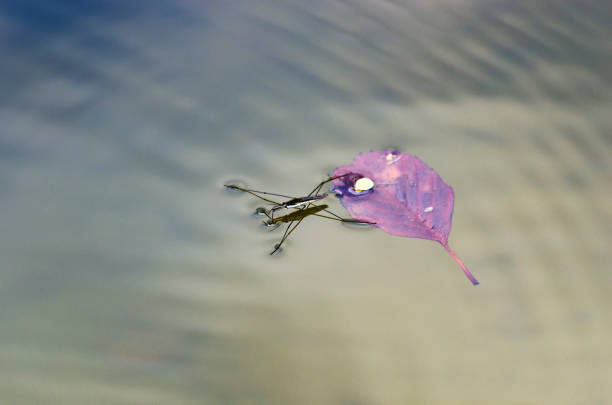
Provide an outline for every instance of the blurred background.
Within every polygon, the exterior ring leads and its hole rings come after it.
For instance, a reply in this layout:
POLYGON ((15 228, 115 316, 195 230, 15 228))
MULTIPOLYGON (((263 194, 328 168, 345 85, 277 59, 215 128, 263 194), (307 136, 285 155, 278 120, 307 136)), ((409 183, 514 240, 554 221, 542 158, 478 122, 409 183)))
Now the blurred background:
MULTIPOLYGON (((410 404, 612 404, 612 280, 609 249, 612 244, 612 41, 612 4, 607 1, 380 0, 136 1, 2 0, 0 12, 0 404, 335 404, 339 405, 410 404), (337 166, 348 164, 358 152, 393 147, 422 158, 456 191, 454 221, 449 243, 482 283, 473 288, 450 256, 435 242, 390 236, 377 229, 352 228, 309 217, 292 236, 281 255, 267 255, 283 231, 269 232, 252 213, 260 203, 248 195, 227 192, 221 185, 232 182, 279 193, 303 195, 337 166)), ((336 212, 346 215, 336 201, 330 199, 336 212)))

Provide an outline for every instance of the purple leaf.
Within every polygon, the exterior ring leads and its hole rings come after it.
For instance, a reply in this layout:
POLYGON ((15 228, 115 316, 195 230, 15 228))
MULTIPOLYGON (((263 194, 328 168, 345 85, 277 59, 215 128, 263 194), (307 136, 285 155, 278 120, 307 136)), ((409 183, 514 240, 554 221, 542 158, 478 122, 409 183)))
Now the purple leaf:
POLYGON ((478 285, 477 281, 448 245, 448 236, 450 231, 454 204, 454 193, 452 188, 444 182, 436 172, 415 156, 388 150, 363 153, 356 156, 350 165, 338 167, 333 173, 333 177, 342 176, 333 180, 333 191, 338 195, 343 206, 353 218, 362 221, 372 222, 375 226, 392 235, 432 240, 440 243, 453 257, 473 284, 478 285))

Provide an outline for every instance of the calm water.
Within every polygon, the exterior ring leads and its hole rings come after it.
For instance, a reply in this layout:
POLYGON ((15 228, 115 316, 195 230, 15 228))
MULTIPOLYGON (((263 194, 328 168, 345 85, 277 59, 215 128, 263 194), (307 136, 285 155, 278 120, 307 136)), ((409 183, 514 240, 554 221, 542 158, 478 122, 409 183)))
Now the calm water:
POLYGON ((606 1, 381 0, 257 1, 67 1, 3 0, 0 13, 0 404, 278 404, 397 405, 414 404, 612 404, 612 278, 609 249, 612 244, 612 46, 612 6, 606 1), (392 237, 376 229, 355 229, 309 217, 277 258, 266 255, 281 234, 264 230, 250 213, 260 204, 250 197, 224 191, 221 184, 237 179, 254 188, 300 195, 359 152, 392 146, 426 160, 455 189, 456 201, 450 244, 483 284, 472 287, 449 255, 435 242, 392 237))

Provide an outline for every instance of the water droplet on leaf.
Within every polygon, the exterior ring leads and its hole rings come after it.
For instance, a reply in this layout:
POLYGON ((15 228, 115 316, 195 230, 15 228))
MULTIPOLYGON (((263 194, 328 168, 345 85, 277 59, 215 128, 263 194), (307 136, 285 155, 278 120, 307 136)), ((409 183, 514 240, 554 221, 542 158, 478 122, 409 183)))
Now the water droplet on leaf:
POLYGON ((359 178, 355 183, 353 188, 356 192, 360 192, 367 191, 373 188, 374 187, 374 183, 370 178, 364 177, 363 178, 359 178))

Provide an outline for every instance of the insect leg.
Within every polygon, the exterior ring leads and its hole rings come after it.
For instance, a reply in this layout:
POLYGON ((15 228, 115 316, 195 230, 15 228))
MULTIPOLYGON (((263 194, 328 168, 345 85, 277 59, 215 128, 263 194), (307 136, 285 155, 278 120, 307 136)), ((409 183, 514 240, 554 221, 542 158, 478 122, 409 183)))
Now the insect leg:
MULTIPOLYGON (((284 242, 295 229, 297 228, 304 218, 300 218, 293 228, 290 229, 294 221, 291 221, 287 227, 283 236, 278 244, 276 244, 274 250, 269 254, 272 255, 278 251, 284 242)), ((323 182, 322 182, 306 196, 308 197, 314 194, 318 194, 323 185, 331 180, 329 179, 323 182)), ((301 209, 307 208, 315 204, 309 203, 301 209)))
POLYGON ((346 174, 330 177, 323 181, 316 186, 315 187, 308 195, 309 196, 319 193, 323 185, 324 185, 329 182, 339 178, 344 177, 354 173, 344 173, 346 174))
POLYGON ((264 210, 263 212, 264 214, 268 219, 266 222, 264 219, 263 223, 264 225, 269 226, 270 226, 274 225, 274 220, 273 216, 272 216, 268 213, 269 212, 264 210))
POLYGON ((292 197, 279 194, 272 193, 254 190, 244 188, 234 185, 224 185, 224 187, 231 189, 245 192, 254 196, 260 199, 269 203, 274 204, 278 206, 282 204, 276 201, 269 199, 263 197, 257 194, 271 195, 289 198, 293 198, 292 197))
POLYGON ((281 247, 284 242, 289 236, 297 227, 302 221, 303 219, 302 217, 291 229, 291 227, 295 221, 291 221, 287 227, 280 242, 275 245, 274 250, 269 254, 272 255, 278 251, 281 247))
POLYGON ((346 223, 362 224, 373 225, 376 223, 372 222, 350 218, 344 218, 340 217, 330 212, 328 212, 338 218, 336 218, 320 214, 312 214, 312 215, 324 218, 338 221, 346 223))
MULTIPOLYGON (((349 223, 370 224, 375 224, 375 223, 367 221, 363 221, 351 218, 343 218, 338 215, 327 209, 322 210, 327 213, 332 215, 334 218, 320 214, 313 214, 313 215, 325 218, 339 221, 349 223)), ((313 204, 311 204, 315 206, 317 205, 313 204)))

